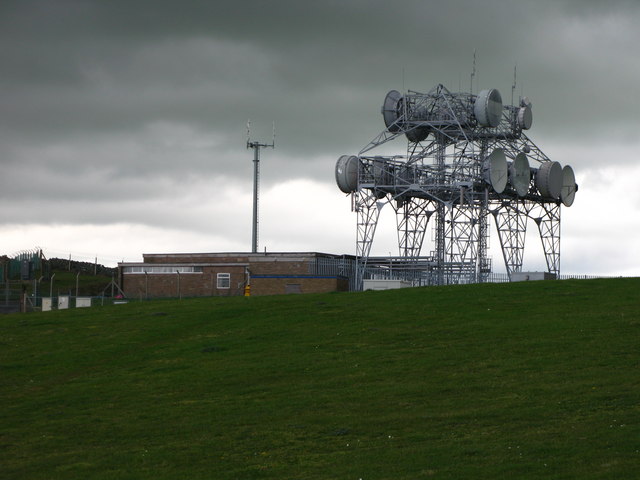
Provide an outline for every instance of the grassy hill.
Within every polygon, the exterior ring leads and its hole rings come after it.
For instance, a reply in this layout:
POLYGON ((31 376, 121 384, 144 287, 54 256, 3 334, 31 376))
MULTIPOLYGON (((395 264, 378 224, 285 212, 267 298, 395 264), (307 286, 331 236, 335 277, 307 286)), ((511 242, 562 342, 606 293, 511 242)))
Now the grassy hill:
POLYGON ((497 478, 611 479, 636 478, 640 461, 640 278, 435 287, 397 291, 244 298, 214 298, 143 303, 0 317, 0 479, 139 479, 436 479, 497 478))
MULTIPOLYGON (((46 273, 40 283, 39 290, 45 296, 52 292, 54 296, 63 295, 75 295, 77 290, 79 296, 100 296, 104 291, 107 296, 112 292, 108 286, 112 279, 117 273, 117 269, 103 266, 103 265, 57 258, 52 258, 45 261, 46 267, 46 273)), ((27 285, 29 293, 32 293, 32 285, 30 281, 27 285)))
POLYGON ((25 292, 28 298, 27 311, 31 311, 35 308, 39 309, 41 305, 39 298, 45 296, 57 297, 61 295, 80 296, 112 296, 112 292, 118 293, 117 289, 111 289, 111 283, 117 273, 116 269, 86 262, 70 261, 57 258, 41 260, 37 257, 33 262, 34 266, 31 272, 31 280, 21 280, 20 260, 0 256, 0 279, 2 295, 2 302, 0 306, 0 313, 21 311, 22 306, 22 296, 25 292))
MULTIPOLYGON (((113 277, 99 274, 95 275, 90 274, 77 276, 77 272, 61 271, 54 270, 55 277, 43 278, 38 287, 38 295, 48 296, 52 292, 54 297, 61 295, 71 295, 75 296, 77 286, 78 296, 100 296, 103 292, 107 295, 111 295, 110 283, 113 277), (53 289, 51 284, 53 281, 53 289)), ((33 293, 33 282, 26 282, 28 295, 33 293)))

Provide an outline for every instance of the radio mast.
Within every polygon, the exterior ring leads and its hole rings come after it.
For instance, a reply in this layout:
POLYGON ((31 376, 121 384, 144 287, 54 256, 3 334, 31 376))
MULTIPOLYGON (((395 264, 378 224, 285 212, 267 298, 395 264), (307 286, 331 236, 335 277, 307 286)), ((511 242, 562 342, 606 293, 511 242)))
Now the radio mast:
POLYGON ((258 236, 259 214, 258 208, 259 202, 259 173, 260 149, 269 147, 274 149, 275 145, 275 122, 273 126, 272 144, 261 143, 257 141, 251 141, 250 136, 250 120, 247 121, 247 149, 252 148, 254 151, 254 173, 253 196, 253 207, 252 230, 252 253, 257 253, 258 247, 258 236))

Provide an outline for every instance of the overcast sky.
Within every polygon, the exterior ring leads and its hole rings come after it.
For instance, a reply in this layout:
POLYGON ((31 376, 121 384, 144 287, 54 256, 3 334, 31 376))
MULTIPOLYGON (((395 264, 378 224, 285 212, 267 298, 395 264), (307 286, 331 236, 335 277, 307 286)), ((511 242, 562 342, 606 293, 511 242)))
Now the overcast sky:
MULTIPOLYGON (((276 149, 261 151, 260 250, 355 253, 356 220, 347 197, 335 185, 334 166, 340 154, 355 154, 385 127, 379 110, 387 90, 426 90, 440 83, 454 91, 468 90, 474 49, 477 55, 474 88, 497 88, 509 104, 514 68, 517 64, 517 95, 526 94, 533 103, 533 126, 527 135, 552 159, 573 166, 580 189, 573 207, 562 209, 561 272, 612 275, 640 275, 639 161, 640 94, 640 2, 567 0, 494 1, 265 1, 3 0, 0 4, 0 255, 41 246, 47 255, 102 261, 141 261, 143 253, 251 251, 252 151, 246 149, 246 121, 251 118, 252 139, 270 143, 273 120, 276 125, 276 149)), ((372 254, 397 253, 394 216, 383 211, 372 254)), ((524 270, 545 268, 537 229, 529 224, 524 270)), ((494 230, 491 246, 496 271, 504 270, 494 230)))

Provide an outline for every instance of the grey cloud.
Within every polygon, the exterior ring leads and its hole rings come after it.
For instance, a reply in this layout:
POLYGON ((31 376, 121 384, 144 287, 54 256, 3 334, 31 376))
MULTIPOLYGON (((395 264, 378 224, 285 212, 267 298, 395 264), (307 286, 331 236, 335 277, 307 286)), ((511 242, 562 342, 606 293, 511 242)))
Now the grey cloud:
MULTIPOLYGON (((447 1, 235 1, 54 1, 6 1, 0 5, 0 107, 1 201, 21 200, 23 216, 48 222, 53 216, 69 222, 88 222, 97 213, 98 222, 129 221, 163 226, 167 218, 189 229, 198 222, 172 208, 159 215, 152 207, 192 185, 232 185, 250 192, 252 152, 245 148, 245 123, 250 117, 254 139, 270 141, 272 119, 277 125, 276 149, 263 152, 262 177, 265 188, 289 178, 310 178, 332 184, 335 159, 341 154, 355 153, 384 128, 379 108, 388 89, 427 91, 439 82, 453 90, 468 90, 474 49, 477 57, 474 89, 496 87, 509 102, 515 64, 518 72, 517 96, 522 92, 534 102, 534 125, 529 135, 544 152, 547 145, 582 145, 580 158, 573 165, 577 172, 601 161, 589 151, 604 141, 633 144, 639 121, 634 93, 640 73, 636 52, 640 7, 635 1, 447 1)), ((0 209, 0 224, 17 221, 16 209, 0 209)), ((610 164, 631 164, 637 159, 618 155, 610 164)))

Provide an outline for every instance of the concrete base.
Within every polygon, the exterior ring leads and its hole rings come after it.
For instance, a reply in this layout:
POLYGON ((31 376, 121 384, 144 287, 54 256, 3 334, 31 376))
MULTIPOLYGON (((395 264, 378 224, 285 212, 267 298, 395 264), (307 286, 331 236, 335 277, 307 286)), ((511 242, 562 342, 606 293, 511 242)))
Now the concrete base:
POLYGON ((557 279, 556 274, 548 272, 514 272, 511 276, 511 282, 527 281, 546 280, 553 280, 557 279))
POLYGON ((363 279, 363 290, 383 290, 403 288, 411 287, 412 286, 410 282, 399 280, 391 280, 383 279, 379 280, 375 279, 363 279))

